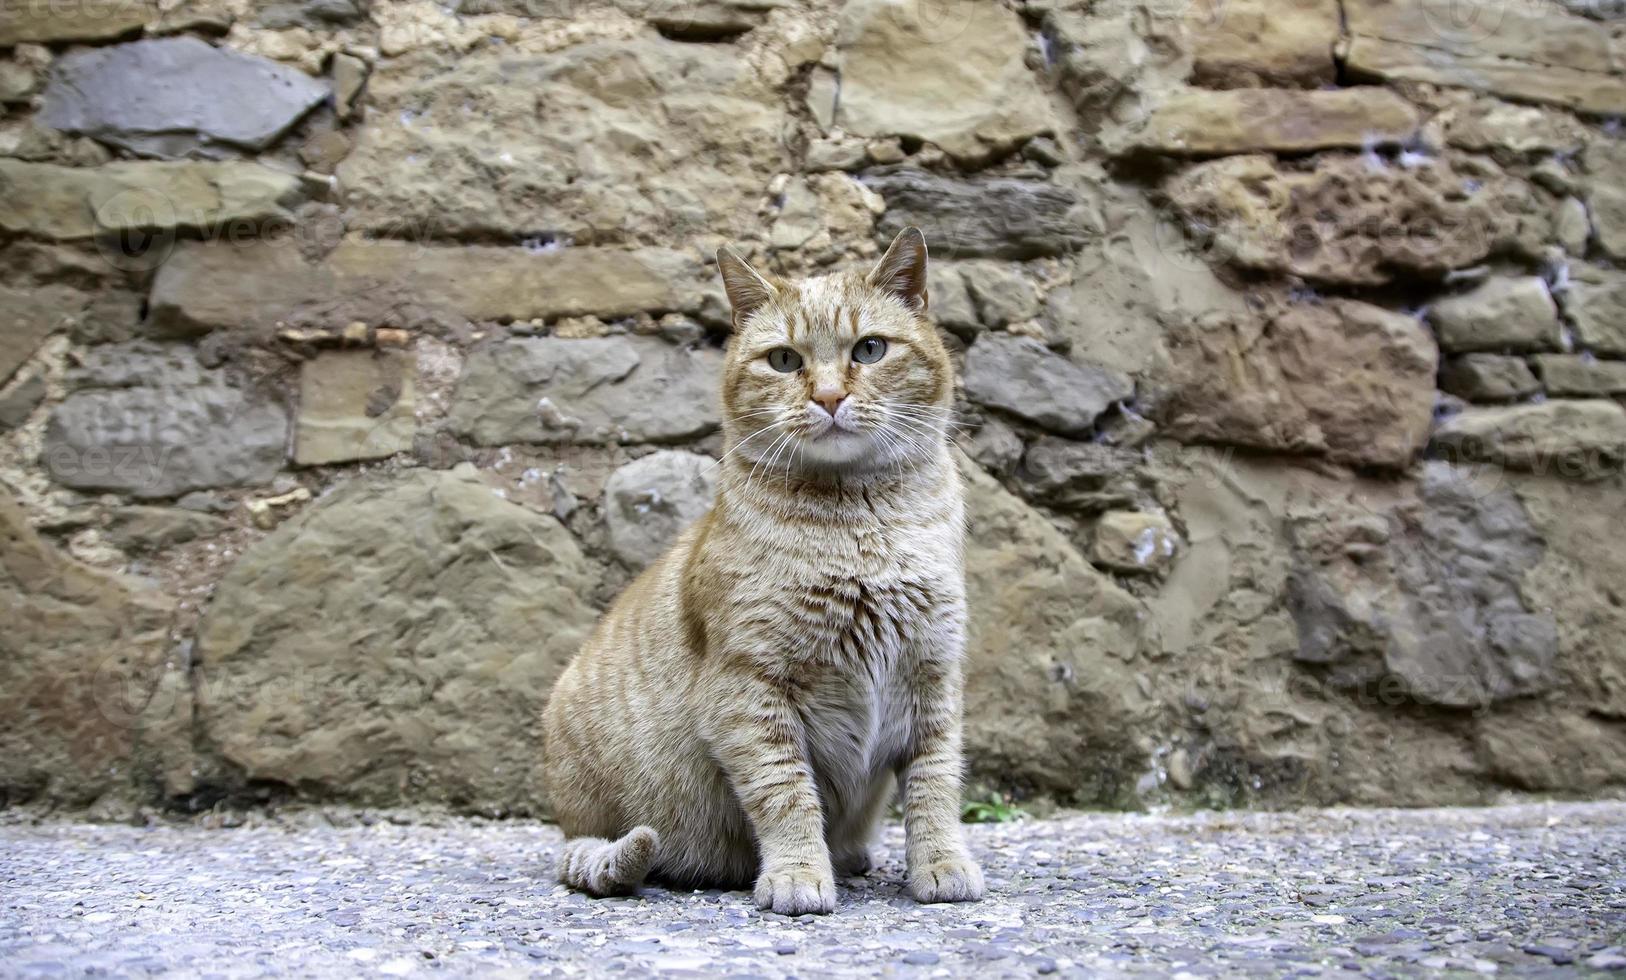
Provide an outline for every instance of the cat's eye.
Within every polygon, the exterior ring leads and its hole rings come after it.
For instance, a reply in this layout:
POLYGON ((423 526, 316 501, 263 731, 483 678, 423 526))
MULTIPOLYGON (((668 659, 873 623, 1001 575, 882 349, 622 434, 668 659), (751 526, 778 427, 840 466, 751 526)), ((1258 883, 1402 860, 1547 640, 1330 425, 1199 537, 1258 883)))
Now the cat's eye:
POLYGON ((802 364, 802 358, 796 351, 785 347, 781 347, 770 350, 767 355, 767 361, 772 368, 781 373, 790 373, 799 369, 802 364))
POLYGON ((884 339, 876 337, 867 337, 858 341, 851 352, 853 360, 862 364, 871 364, 880 360, 887 351, 887 343, 884 339))

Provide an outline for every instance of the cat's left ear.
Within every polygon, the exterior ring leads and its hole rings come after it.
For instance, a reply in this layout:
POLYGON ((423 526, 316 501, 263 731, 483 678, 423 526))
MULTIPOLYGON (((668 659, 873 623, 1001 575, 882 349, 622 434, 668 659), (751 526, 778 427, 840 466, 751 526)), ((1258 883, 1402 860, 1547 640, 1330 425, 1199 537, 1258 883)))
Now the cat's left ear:
POLYGON ((927 285, 927 248, 922 231, 911 225, 898 234, 883 257, 866 278, 869 284, 900 299, 911 309, 919 313, 925 313, 928 304, 927 285))
POLYGON ((749 316, 772 298, 778 288, 755 270, 730 248, 723 246, 717 251, 717 262, 732 309, 733 326, 737 331, 749 316))

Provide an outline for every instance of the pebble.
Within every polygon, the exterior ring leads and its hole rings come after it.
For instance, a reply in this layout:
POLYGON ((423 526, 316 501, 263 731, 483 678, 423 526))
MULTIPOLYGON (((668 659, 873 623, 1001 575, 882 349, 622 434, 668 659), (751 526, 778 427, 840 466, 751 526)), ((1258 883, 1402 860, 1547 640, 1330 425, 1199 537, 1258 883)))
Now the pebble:
POLYGON ((179 821, 149 826, 33 822, 14 810, 0 812, 0 974, 26 976, 213 974, 230 977, 469 976, 493 974, 817 977, 823 980, 878 976, 1218 976, 1359 974, 1378 978, 1442 972, 1548 976, 1557 968, 1626 971, 1626 803, 1513 804, 1489 809, 1307 811, 1300 813, 1090 814, 966 828, 991 888, 984 903, 921 906, 906 895, 899 827, 885 829, 880 867, 838 886, 839 909, 831 916, 794 918, 759 912, 747 893, 647 888, 637 897, 597 901, 564 890, 551 879, 558 832, 545 824, 408 813, 384 816, 328 809, 243 815, 232 830, 179 821))

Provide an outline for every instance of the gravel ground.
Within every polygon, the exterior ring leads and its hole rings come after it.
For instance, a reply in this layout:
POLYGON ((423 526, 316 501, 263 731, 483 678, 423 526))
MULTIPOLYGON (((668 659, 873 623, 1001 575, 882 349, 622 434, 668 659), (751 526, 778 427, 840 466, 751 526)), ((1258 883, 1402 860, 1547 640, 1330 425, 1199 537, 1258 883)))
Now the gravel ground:
POLYGON ((552 885, 548 870, 560 839, 556 829, 538 823, 448 819, 403 823, 386 815, 314 812, 226 829, 181 825, 0 824, 0 974, 12 976, 188 974, 221 976, 492 975, 886 976, 1175 975, 1432 975, 1442 971, 1564 974, 1626 967, 1626 803, 1523 804, 1483 810, 1330 810, 1295 814, 1087 815, 970 828, 990 886, 989 900, 974 905, 918 905, 901 893, 900 830, 887 830, 885 863, 868 877, 840 882, 840 908, 831 916, 794 919, 758 912, 745 893, 647 891, 638 898, 592 901, 552 885))

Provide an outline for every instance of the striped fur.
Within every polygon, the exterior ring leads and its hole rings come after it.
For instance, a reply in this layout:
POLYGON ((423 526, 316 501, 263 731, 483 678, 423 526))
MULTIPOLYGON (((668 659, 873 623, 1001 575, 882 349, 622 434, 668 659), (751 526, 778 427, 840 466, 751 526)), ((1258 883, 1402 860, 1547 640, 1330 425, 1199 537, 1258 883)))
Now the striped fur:
POLYGON ((873 831, 897 787, 903 792, 909 889, 922 902, 978 900, 982 875, 963 843, 959 825, 961 665, 965 621, 962 493, 945 434, 953 382, 951 364, 925 312, 925 245, 910 228, 869 276, 845 273, 794 283, 765 279, 726 250, 719 259, 737 320, 724 371, 725 447, 715 505, 621 595, 556 685, 544 715, 544 776, 552 810, 568 837, 560 880, 593 895, 616 894, 635 888, 644 871, 680 886, 754 887, 758 906, 791 915, 834 909, 834 874, 867 871, 873 831), (847 355, 866 335, 885 338, 888 352, 874 364, 858 364, 847 355), (774 372, 765 354, 782 345, 802 353, 801 371, 774 372), (812 399, 847 396, 832 417, 812 399))

